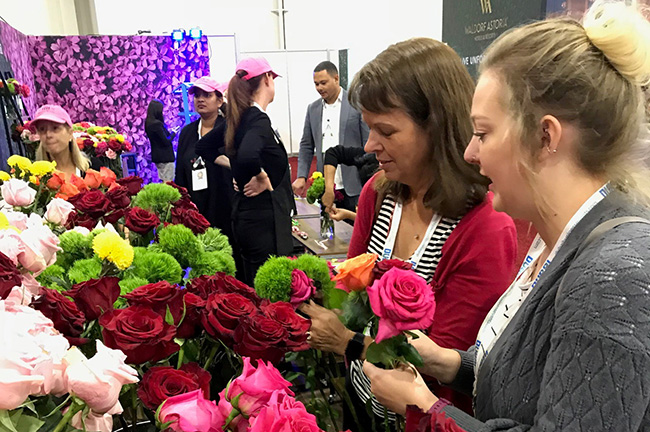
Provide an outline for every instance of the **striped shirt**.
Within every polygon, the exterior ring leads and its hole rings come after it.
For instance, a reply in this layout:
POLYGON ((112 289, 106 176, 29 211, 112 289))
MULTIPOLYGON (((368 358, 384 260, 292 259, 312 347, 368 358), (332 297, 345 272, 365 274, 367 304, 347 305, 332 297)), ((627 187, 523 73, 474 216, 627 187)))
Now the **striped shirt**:
MULTIPOLYGON (((428 283, 432 282, 435 271, 442 254, 442 247, 449 236, 460 220, 460 218, 442 218, 436 228, 430 241, 427 246, 423 255, 416 267, 415 273, 424 278, 428 283)), ((390 194, 385 196, 373 227, 367 253, 377 253, 381 258, 388 234, 392 217, 396 204, 395 198, 390 194)), ((350 373, 352 384, 360 400, 365 404, 371 397, 373 413, 384 419, 385 409, 370 392, 370 381, 362 371, 363 361, 357 360, 350 365, 350 373)), ((388 410, 388 418, 391 422, 395 422, 395 414, 388 410)))

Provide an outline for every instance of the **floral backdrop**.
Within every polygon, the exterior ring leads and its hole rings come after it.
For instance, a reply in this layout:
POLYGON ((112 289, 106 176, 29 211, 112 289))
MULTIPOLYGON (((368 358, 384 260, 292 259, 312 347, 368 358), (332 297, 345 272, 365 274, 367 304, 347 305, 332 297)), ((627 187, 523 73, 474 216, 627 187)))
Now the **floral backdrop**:
POLYGON ((147 182, 157 181, 157 175, 150 158, 150 147, 144 131, 144 120, 149 102, 153 99, 160 99, 165 107, 165 117, 168 128, 183 125, 183 119, 178 115, 182 107, 181 95, 173 93, 179 84, 209 74, 209 60, 207 39, 184 41, 176 48, 169 37, 131 36, 80 36, 58 37, 46 36, 42 37, 31 37, 32 48, 31 53, 37 106, 47 103, 60 104, 68 111, 75 122, 88 121, 118 129, 133 144, 137 157, 138 174, 147 182))
MULTIPOLYGON (((34 90, 34 72, 30 52, 30 37, 25 35, 4 22, 0 22, 0 42, 4 55, 12 66, 14 77, 20 82, 27 85, 30 89, 34 90)), ((23 98, 23 100, 28 113, 33 114, 36 108, 36 102, 34 97, 23 98)))

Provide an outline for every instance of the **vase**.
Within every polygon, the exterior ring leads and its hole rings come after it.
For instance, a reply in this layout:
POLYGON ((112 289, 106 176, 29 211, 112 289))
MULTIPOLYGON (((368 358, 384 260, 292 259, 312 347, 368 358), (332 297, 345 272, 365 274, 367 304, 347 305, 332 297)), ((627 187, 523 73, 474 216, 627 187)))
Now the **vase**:
POLYGON ((320 217, 320 237, 322 240, 333 239, 334 237, 334 222, 324 208, 321 208, 320 217))

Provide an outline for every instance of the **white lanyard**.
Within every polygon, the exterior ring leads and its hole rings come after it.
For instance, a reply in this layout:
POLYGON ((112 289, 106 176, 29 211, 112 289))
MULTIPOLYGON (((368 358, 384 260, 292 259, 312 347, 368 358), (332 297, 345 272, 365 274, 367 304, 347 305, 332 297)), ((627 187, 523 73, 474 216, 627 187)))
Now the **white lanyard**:
POLYGON ((202 137, 202 119, 200 119, 198 125, 198 129, 197 134, 198 132, 198 138, 201 139, 202 137))
MULTIPOLYGON (((390 230, 386 239, 382 255, 382 259, 391 259, 402 214, 402 206, 401 202, 397 202, 391 219, 390 230)), ((423 239, 409 261, 414 269, 416 268, 426 249, 441 218, 441 216, 434 214, 423 239)))
MULTIPOLYGON (((520 280, 532 263, 536 261, 545 245, 539 234, 535 238, 519 271, 514 281, 489 312, 478 333, 476 344, 476 352, 475 371, 476 377, 486 357, 497 341, 518 309, 518 304, 513 309, 513 300, 524 285, 520 280), (507 307, 510 302, 510 308, 507 307)), ((559 238, 532 284, 521 295, 520 299, 530 293, 539 281, 541 276, 549 266, 572 230, 597 204, 609 194, 609 187, 606 183, 588 199, 578 210, 566 225, 559 238)))

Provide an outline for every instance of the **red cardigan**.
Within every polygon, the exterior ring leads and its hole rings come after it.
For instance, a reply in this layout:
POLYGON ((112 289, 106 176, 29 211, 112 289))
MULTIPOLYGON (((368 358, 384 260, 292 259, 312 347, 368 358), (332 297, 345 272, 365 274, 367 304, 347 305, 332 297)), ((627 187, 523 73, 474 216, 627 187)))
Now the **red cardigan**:
MULTIPOLYGON (((484 202, 473 208, 461 219, 444 244, 441 257, 434 274, 432 284, 436 300, 436 309, 433 324, 428 333, 429 337, 442 347, 466 350, 475 343, 479 328, 490 309, 510 284, 515 271, 517 251, 517 234, 513 220, 504 213, 496 212, 492 207, 492 194, 488 193, 484 202)), ((377 173, 364 187, 360 195, 355 223, 348 253, 349 258, 367 252, 375 217, 377 194, 374 185, 377 173)), ((436 396, 450 400, 453 404, 471 414, 471 398, 441 386, 434 380, 428 380, 436 396)))

